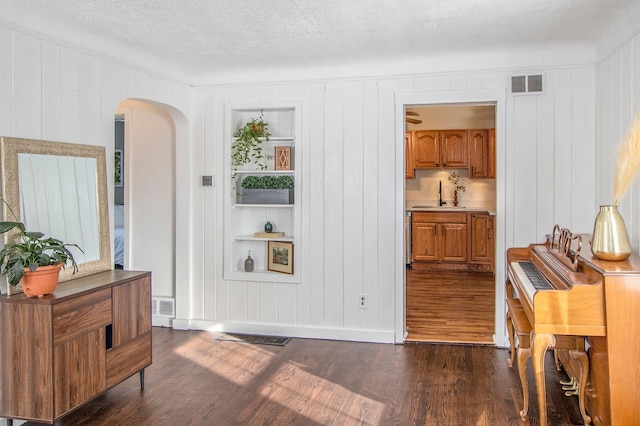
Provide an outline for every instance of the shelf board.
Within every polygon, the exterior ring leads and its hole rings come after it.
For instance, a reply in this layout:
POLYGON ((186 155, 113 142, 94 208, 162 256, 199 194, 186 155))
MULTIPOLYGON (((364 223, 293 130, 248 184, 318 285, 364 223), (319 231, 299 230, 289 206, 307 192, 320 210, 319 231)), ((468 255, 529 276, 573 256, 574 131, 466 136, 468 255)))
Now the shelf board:
POLYGON ((265 270, 257 270, 257 269, 252 272, 236 271, 228 271, 224 273, 224 280, 241 281, 257 281, 268 282, 291 283, 299 283, 300 281, 299 277, 294 274, 286 274, 278 272, 274 272, 265 270))
POLYGON ((265 242, 270 241, 280 241, 293 242, 294 238, 291 236, 286 236, 278 238, 263 238, 255 237, 252 235, 239 235, 235 236, 232 236, 233 240, 240 241, 261 241, 265 242))
POLYGON ((267 175, 271 174, 286 175, 293 175, 295 174, 295 170, 279 170, 267 169, 265 170, 236 170, 235 173, 236 175, 241 174, 262 174, 267 175))
POLYGON ((296 206, 293 204, 234 204, 233 203, 232 208, 290 208, 292 209, 296 206))

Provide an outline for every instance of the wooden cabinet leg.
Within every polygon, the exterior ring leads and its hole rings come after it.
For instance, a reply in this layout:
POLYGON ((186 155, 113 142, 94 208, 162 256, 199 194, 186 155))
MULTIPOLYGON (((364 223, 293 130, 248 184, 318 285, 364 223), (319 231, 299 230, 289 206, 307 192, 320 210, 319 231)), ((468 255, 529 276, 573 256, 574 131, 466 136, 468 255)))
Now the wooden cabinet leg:
POLYGON ((534 334, 533 334, 532 351, 532 361, 535 380, 536 382, 538 405, 540 413, 540 426, 547 426, 546 392, 544 364, 544 360, 547 349, 555 346, 556 342, 555 336, 551 334, 534 334))
POLYGON ((144 376, 145 368, 141 369, 139 373, 140 381, 140 388, 143 389, 144 389, 144 376))

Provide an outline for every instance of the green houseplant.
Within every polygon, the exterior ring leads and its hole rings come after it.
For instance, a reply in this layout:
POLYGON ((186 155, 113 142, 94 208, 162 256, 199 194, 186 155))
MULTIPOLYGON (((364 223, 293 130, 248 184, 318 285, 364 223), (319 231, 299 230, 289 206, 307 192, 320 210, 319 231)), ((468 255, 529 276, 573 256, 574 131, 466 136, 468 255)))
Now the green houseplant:
POLYGON ((453 205, 458 207, 458 192, 465 192, 466 189, 463 178, 455 172, 453 172, 449 175, 448 180, 455 186, 454 193, 453 205))
MULTIPOLYGON (((43 273, 42 267, 52 267, 45 269, 55 274, 55 284, 57 284, 60 268, 70 262, 73 268, 73 273, 77 272, 78 267, 73 255, 67 247, 75 247, 82 251, 78 245, 65 243, 52 237, 47 237, 41 232, 34 232, 26 231, 23 222, 0 221, 0 235, 15 229, 19 234, 15 240, 6 243, 0 252, 0 274, 6 276, 8 283, 13 286, 18 285, 23 279, 31 279, 31 273, 43 273)), ((26 286, 23 281, 23 291, 28 295, 40 295, 29 291, 30 286, 26 286)), ((6 207, 13 213, 4 200, 0 195, 6 207)))
POLYGON ((240 167, 246 164, 254 164, 260 170, 266 169, 267 165, 263 161, 272 159, 272 156, 263 154, 262 143, 268 141, 271 135, 268 129, 268 123, 264 121, 263 113, 261 112, 259 118, 252 119, 234 133, 234 139, 231 147, 232 149, 231 159, 234 172, 240 167))
POLYGON ((243 178, 240 184, 240 195, 242 204, 293 204, 293 200, 294 182, 292 177, 287 175, 276 176, 268 175, 262 176, 250 175, 243 178))

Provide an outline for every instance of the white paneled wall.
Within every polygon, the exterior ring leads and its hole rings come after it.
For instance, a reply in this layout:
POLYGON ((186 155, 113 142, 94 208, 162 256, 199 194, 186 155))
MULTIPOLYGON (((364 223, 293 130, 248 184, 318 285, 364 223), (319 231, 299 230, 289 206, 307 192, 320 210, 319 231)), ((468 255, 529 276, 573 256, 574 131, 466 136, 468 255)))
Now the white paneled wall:
MULTIPOLYGON (((298 284, 225 281, 221 279, 221 261, 206 267, 202 288, 193 292, 203 296, 203 307, 195 306, 192 327, 214 327, 239 331, 278 332, 291 335, 362 340, 393 341, 397 304, 395 290, 398 285, 396 244, 403 217, 397 213, 405 195, 396 189, 397 176, 404 176, 404 170, 397 168, 395 98, 397 93, 457 91, 487 89, 507 90, 509 73, 495 72, 275 85, 196 89, 204 104, 202 151, 209 153, 203 160, 205 170, 213 170, 219 183, 223 180, 223 112, 226 101, 266 101, 301 99, 303 108, 302 175, 302 220, 301 259, 295 260, 296 268, 302 268, 302 282, 298 284), (357 299, 360 292, 368 295, 368 309, 357 309, 357 299)), ((504 179, 506 191, 497 197, 504 200, 506 211, 498 213, 504 227, 505 247, 520 246, 541 241, 556 223, 579 232, 589 232, 595 204, 595 69, 581 67, 545 70, 547 84, 545 94, 536 96, 506 96, 504 126, 506 138, 498 141, 506 161, 498 166, 498 179, 504 179)), ((222 227, 213 228, 207 222, 202 229, 207 235, 204 242, 204 253, 222 253, 222 227)), ((221 194, 216 194, 217 203, 206 202, 204 217, 220 219, 221 194)), ((497 253, 497 261, 503 261, 504 253, 497 253)))
MULTIPOLYGON (((119 104, 124 100, 133 98, 151 101, 172 110, 175 116, 182 117, 172 135, 181 146, 176 155, 176 169, 181 174, 174 180, 184 188, 180 195, 176 215, 186 220, 180 221, 176 239, 181 252, 190 254, 189 239, 180 238, 188 232, 190 213, 183 211, 190 206, 183 200, 194 198, 189 194, 194 188, 190 174, 202 172, 191 168, 189 130, 185 131, 187 118, 191 115, 191 89, 152 75, 53 43, 0 26, 0 135, 102 146, 106 147, 108 175, 113 175, 114 151, 114 115, 119 104)), ((182 262, 176 262, 179 266, 180 285, 189 295, 190 273, 182 262)), ((108 179, 110 206, 113 200, 113 179, 108 179)), ((173 212, 155 211, 155 215, 165 215, 173 221, 173 212)), ((182 312, 189 313, 189 307, 179 306, 182 312)), ((170 276, 169 287, 174 287, 174 277, 170 276)), ((166 275, 163 270, 156 270, 158 274, 166 275)), ((163 250, 154 244, 153 249, 163 250)), ((138 205, 139 210, 146 207, 138 205)), ((164 191, 165 187, 156 190, 164 191)))
MULTIPOLYGON (((182 113, 176 132, 176 293, 177 327, 233 329, 237 331, 268 332, 302 336, 391 342, 397 340, 398 294, 401 259, 404 194, 396 183, 404 177, 397 130, 395 99, 398 93, 455 92, 479 89, 507 90, 510 71, 476 71, 382 78, 200 88, 191 89, 147 73, 0 27, 0 135, 46 139, 106 146, 109 171, 113 169, 113 120, 116 107, 125 99, 151 100, 182 113), (301 284, 234 282, 222 280, 223 214, 224 150, 224 106, 227 101, 275 101, 292 99, 302 100, 302 160, 300 165, 302 176, 302 231, 300 258, 295 260, 296 268, 301 268, 301 284), (200 187, 200 175, 214 175, 215 187, 200 187), (358 293, 368 294, 368 309, 357 309, 358 293)), ((596 204, 596 184, 611 172, 609 163, 601 156, 611 151, 602 140, 618 139, 638 92, 627 98, 621 94, 628 80, 637 79, 629 68, 640 56, 632 43, 598 67, 598 99, 609 102, 598 111, 603 125, 596 152, 595 125, 596 71, 589 66, 544 69, 547 84, 544 95, 506 97, 504 117, 498 119, 506 137, 498 141, 502 162, 497 165, 501 191, 497 196, 505 210, 498 213, 505 248, 543 240, 555 222, 579 232, 590 232, 596 204), (596 174, 596 153, 601 155, 596 174)), ((598 200, 611 192, 598 185, 598 200)), ((498 262, 503 261, 505 253, 497 253, 498 262)), ((638 234, 637 217, 633 228, 638 234)))
MULTIPOLYGON (((597 204, 612 204, 613 183, 615 168, 617 147, 625 138, 634 119, 640 112, 640 34, 638 34, 619 49, 600 63, 597 68, 597 110, 596 115, 598 119, 597 146, 596 200, 597 204)), ((637 254, 640 246, 640 186, 636 183, 627 195, 619 204, 619 209, 624 219, 631 241, 634 254, 637 254)))

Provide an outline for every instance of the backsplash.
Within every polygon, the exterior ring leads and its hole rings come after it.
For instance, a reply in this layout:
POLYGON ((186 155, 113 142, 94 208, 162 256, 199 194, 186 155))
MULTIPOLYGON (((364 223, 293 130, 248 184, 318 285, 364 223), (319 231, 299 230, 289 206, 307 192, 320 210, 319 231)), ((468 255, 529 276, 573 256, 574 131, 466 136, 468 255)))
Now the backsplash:
POLYGON ((407 207, 418 204, 438 205, 438 192, 439 182, 442 181, 442 196, 444 201, 446 201, 448 206, 452 206, 454 187, 448 178, 451 173, 455 172, 463 178, 466 189, 466 191, 458 194, 459 206, 475 208, 480 208, 495 211, 496 201, 496 183, 495 179, 468 179, 468 169, 451 169, 443 170, 421 169, 415 169, 415 179, 406 179, 405 198, 407 207))

